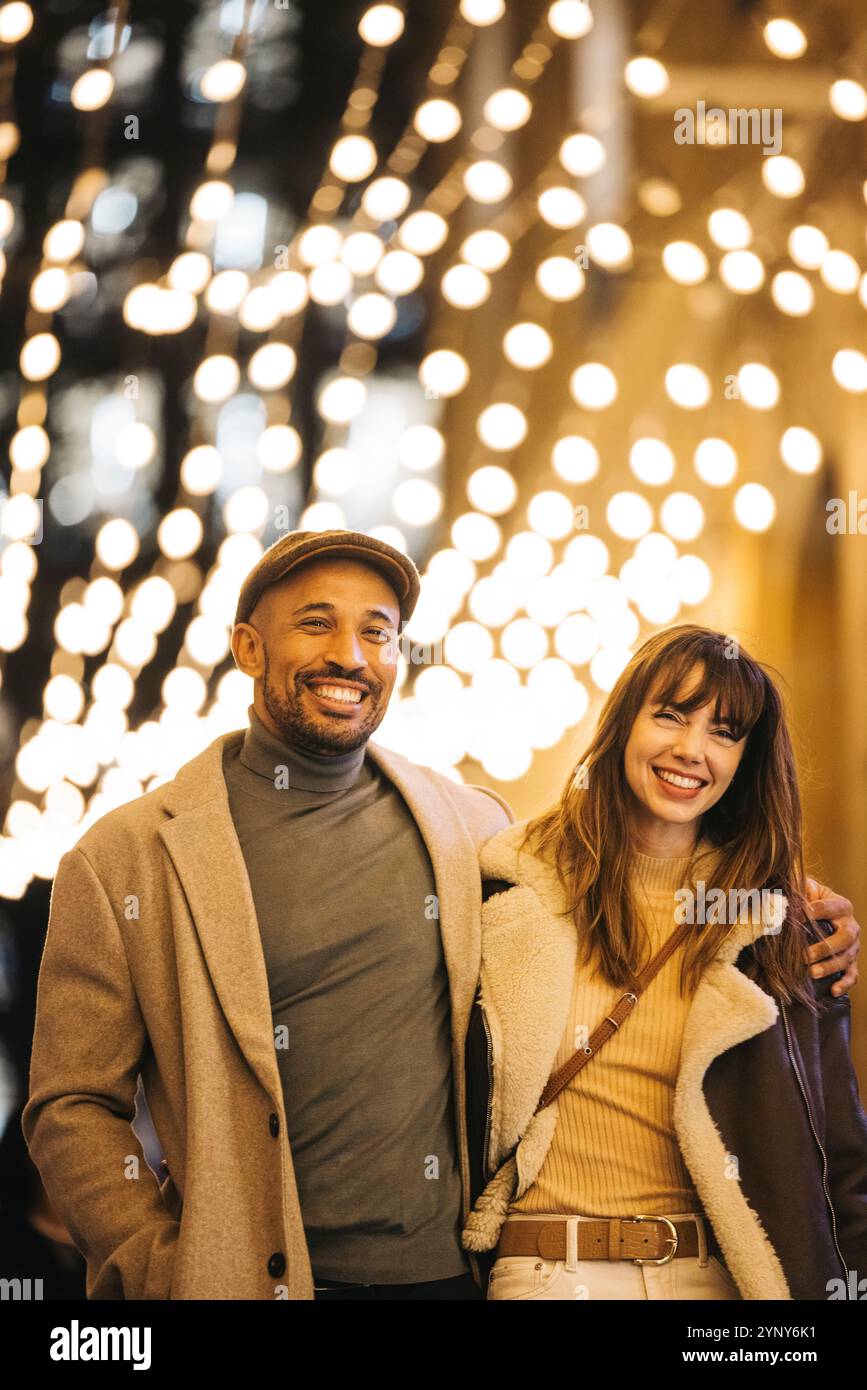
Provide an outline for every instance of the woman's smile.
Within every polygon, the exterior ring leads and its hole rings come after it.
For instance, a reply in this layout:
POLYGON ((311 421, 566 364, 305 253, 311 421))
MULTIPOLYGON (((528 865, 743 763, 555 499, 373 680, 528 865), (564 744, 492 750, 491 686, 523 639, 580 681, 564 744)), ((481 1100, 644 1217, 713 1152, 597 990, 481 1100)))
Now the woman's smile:
POLYGON ((651 768, 662 794, 675 800, 684 801, 693 800, 708 784, 708 780, 678 772, 666 766, 661 766, 653 764, 651 768))

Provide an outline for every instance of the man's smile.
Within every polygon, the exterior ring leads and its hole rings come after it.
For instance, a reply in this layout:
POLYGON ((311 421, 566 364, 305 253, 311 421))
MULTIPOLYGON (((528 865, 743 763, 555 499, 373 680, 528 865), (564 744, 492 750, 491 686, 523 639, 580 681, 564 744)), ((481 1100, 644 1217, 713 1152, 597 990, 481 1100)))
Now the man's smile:
POLYGON ((359 683, 336 679, 316 679, 306 683, 307 688, 320 706, 332 713, 348 714, 359 708, 369 696, 369 688, 359 683))

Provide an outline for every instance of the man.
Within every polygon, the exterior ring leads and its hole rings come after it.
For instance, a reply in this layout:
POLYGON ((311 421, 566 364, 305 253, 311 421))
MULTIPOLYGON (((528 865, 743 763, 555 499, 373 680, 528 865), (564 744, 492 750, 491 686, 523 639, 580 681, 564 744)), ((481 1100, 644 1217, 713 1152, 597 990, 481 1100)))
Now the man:
MULTIPOLYGON (((463 1046, 479 973, 479 848, 513 817, 496 793, 452 782, 369 741, 384 716, 396 675, 396 638, 418 599, 418 572, 401 552, 357 532, 288 533, 265 553, 242 585, 231 642, 236 664, 255 682, 249 729, 220 737, 167 784, 102 818, 61 861, 55 881, 37 1005, 30 1097, 21 1124, 50 1198, 87 1259, 89 1298, 479 1299, 478 1266, 459 1246, 470 1194, 463 1046), (139 1072, 165 1159, 160 1187, 135 1151, 129 1127, 139 1072)), ((840 923, 820 970, 853 969, 858 935, 846 899, 815 904, 840 923)))

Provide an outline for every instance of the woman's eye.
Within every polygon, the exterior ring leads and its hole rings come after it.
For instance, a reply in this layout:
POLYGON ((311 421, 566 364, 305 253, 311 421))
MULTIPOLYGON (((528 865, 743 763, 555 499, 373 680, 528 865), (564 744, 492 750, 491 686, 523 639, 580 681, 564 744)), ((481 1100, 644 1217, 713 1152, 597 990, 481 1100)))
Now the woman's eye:
POLYGON ((714 732, 720 735, 724 736, 729 739, 734 743, 738 741, 737 737, 731 730, 725 729, 720 729, 714 732))
POLYGON ((678 717, 671 711, 666 711, 664 710, 657 713, 656 718, 662 718, 675 719, 678 717))

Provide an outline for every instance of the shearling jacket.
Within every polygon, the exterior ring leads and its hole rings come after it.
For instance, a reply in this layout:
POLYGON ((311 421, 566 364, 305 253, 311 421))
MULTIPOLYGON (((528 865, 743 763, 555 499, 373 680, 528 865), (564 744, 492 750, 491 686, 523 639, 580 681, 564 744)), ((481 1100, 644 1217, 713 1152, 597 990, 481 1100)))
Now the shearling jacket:
MULTIPOLYGON (((823 1300, 842 1283, 853 1297, 849 1270, 867 1274, 867 1123, 849 1053, 850 1009, 848 998, 828 993, 837 975, 810 982, 821 1009, 817 1017, 802 1005, 778 1003, 761 984, 751 946, 765 928, 761 920, 737 925, 706 968, 689 1006, 674 1097, 673 1120, 681 1151, 730 1272, 744 1299, 823 1300)), ((566 1027, 577 954, 577 933, 563 888, 553 868, 519 847, 526 823, 509 825, 484 846, 481 857, 483 877, 495 881, 483 907, 481 984, 469 1030, 467 1052, 471 1161, 477 1198, 463 1235, 466 1249, 484 1253, 494 1248, 511 1199, 527 1191, 541 1168, 557 1125, 558 1101, 535 1114, 566 1027)))
MULTIPOLYGON (((52 890, 47 938, 39 978, 29 1097, 22 1119, 23 1133, 52 1203, 87 1260, 87 1297, 94 1299, 313 1299, 313 1288, 275 1049, 266 968, 247 871, 229 807, 222 761, 225 746, 243 740, 244 730, 222 736, 180 769, 173 780, 104 816, 62 857, 52 890), (161 1183, 151 1172, 131 1127, 138 1074, 165 1158, 161 1183)), ((457 783, 371 742, 368 755, 400 791, 415 819, 432 859, 450 998, 455 1118, 466 1217, 469 1187, 463 1063, 465 1034, 478 979, 481 905, 478 852, 483 842, 513 818, 497 794, 457 783)))

